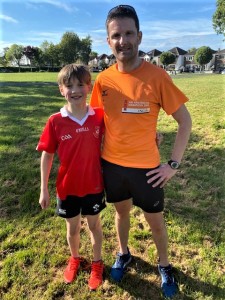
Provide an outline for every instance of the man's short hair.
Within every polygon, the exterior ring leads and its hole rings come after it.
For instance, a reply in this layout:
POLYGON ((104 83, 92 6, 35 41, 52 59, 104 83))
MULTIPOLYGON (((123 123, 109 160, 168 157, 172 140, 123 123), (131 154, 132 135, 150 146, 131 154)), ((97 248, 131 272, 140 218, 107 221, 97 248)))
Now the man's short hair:
POLYGON ((133 19, 138 32, 139 32, 140 28, 139 24, 139 20, 137 14, 135 10, 132 6, 128 5, 118 5, 110 10, 108 13, 106 21, 106 28, 108 32, 108 25, 112 20, 120 18, 129 18, 133 19))

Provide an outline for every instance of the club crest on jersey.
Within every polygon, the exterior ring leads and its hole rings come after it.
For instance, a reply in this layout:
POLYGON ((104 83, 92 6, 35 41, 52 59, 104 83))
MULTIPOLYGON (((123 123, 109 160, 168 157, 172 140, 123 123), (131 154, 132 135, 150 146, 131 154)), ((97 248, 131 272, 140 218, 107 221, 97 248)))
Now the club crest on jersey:
POLYGON ((100 126, 95 126, 93 134, 96 138, 99 138, 100 130, 100 126))
POLYGON ((69 134, 65 134, 67 135, 61 136, 61 140, 64 141, 70 139, 72 139, 72 136, 69 134))

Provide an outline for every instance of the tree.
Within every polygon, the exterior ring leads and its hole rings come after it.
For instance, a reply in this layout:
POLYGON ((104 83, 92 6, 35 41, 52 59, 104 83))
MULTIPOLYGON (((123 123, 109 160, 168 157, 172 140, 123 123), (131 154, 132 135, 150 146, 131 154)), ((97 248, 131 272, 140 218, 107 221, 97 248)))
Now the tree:
POLYGON ((60 65, 59 52, 59 46, 57 45, 52 44, 54 43, 49 43, 48 41, 44 41, 40 46, 40 48, 42 52, 42 61, 45 65, 49 67, 54 68, 54 66, 58 66, 60 65))
POLYGON ((38 63, 40 58, 41 52, 41 50, 37 47, 30 46, 26 46, 25 48, 24 46, 24 52, 23 52, 26 57, 30 60, 31 66, 31 72, 32 70, 32 66, 34 66, 36 64, 40 65, 38 63))
POLYGON ((223 0, 217 0, 217 4, 216 5, 217 7, 215 12, 213 16, 213 27, 217 34, 223 34, 225 38, 225 1, 223 0))
POLYGON ((6 57, 6 52, 7 52, 9 48, 8 47, 4 47, 6 48, 3 48, 3 53, 1 57, 0 58, 0 65, 2 65, 5 69, 7 67, 8 63, 8 61, 6 57))
POLYGON ((163 52, 160 56, 160 60, 163 65, 168 66, 170 64, 174 63, 175 61, 175 55, 172 53, 168 51, 169 52, 163 52))
POLYGON ((211 48, 206 46, 203 46, 199 48, 196 52, 195 57, 194 55, 194 59, 200 66, 201 64, 201 68, 203 68, 203 65, 207 64, 208 63, 209 63, 213 56, 212 54, 212 50, 211 48))
POLYGON ((98 57, 98 53, 94 51, 91 51, 90 55, 89 56, 90 60, 94 60, 93 59, 98 57))
POLYGON ((19 68, 19 72, 20 72, 20 68, 21 64, 20 63, 21 59, 24 54, 23 51, 24 51, 24 47, 21 45, 13 44, 8 50, 6 53, 6 59, 10 61, 15 61, 19 68))
POLYGON ((90 36, 87 36, 87 37, 81 40, 80 46, 81 48, 80 47, 79 57, 82 62, 87 65, 88 65, 89 59, 90 59, 91 49, 92 41, 90 36))
POLYGON ((189 53, 198 51, 197 50, 197 48, 193 47, 189 49, 188 52, 189 53))
POLYGON ((64 34, 63 35, 59 44, 60 52, 60 60, 62 65, 73 63, 77 61, 79 57, 79 53, 81 46, 81 42, 77 34, 76 34, 72 32, 67 32, 64 34))

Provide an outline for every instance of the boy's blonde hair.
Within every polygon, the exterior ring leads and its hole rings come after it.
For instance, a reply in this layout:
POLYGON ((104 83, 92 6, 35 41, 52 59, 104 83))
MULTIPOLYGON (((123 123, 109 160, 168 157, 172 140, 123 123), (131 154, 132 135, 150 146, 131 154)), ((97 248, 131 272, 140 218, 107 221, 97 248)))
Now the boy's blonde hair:
POLYGON ((85 65, 78 64, 72 63, 74 64, 69 64, 63 67, 58 74, 58 78, 57 81, 59 86, 62 85, 68 85, 72 79, 78 79, 80 83, 89 84, 87 85, 91 84, 91 75, 89 71, 88 67, 84 66, 85 65))

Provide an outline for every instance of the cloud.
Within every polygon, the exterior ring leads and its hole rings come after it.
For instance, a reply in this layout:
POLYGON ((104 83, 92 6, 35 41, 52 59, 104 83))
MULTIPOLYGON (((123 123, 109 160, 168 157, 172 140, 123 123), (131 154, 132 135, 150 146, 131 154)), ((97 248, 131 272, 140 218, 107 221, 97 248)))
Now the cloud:
POLYGON ((79 9, 66 3, 65 1, 51 0, 31 0, 29 4, 49 4, 61 9, 66 10, 64 11, 70 12, 79 11, 79 9))
POLYGON ((142 28, 143 34, 148 36, 153 39, 161 39, 174 38, 184 36, 205 36, 209 35, 214 34, 214 32, 211 23, 208 19, 196 19, 194 20, 167 20, 153 21, 143 22, 142 28))
POLYGON ((8 16, 1 14, 0 15, 0 19, 5 21, 8 22, 14 23, 18 23, 19 22, 15 19, 9 16, 8 16))

